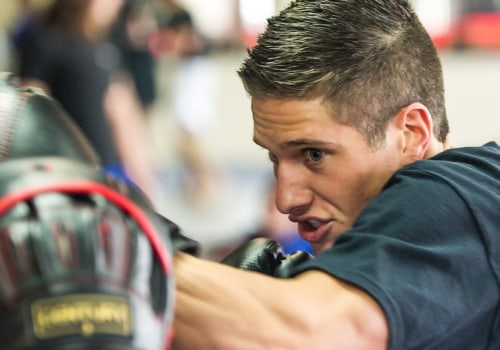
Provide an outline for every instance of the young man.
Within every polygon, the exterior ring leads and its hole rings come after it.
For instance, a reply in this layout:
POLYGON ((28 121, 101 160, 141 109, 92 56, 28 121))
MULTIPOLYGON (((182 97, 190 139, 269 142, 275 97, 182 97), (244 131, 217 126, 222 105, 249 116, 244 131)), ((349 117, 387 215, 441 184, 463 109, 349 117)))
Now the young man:
MULTIPOLYGON (((499 318, 500 230, 500 148, 492 142, 480 147, 447 149, 448 126, 445 108, 441 66, 434 45, 406 0, 300 0, 292 3, 277 16, 269 20, 267 28, 239 72, 252 103, 255 142, 267 150, 275 171, 277 190, 276 207, 298 225, 299 234, 311 244, 317 256, 303 263, 287 266, 286 278, 275 278, 178 253, 174 258, 177 288, 174 347, 181 349, 398 349, 496 349, 500 347, 499 318)), ((231 260, 233 266, 244 266, 233 261, 248 259, 256 249, 238 250, 231 260)), ((263 253, 256 265, 269 263, 276 255, 263 253)))

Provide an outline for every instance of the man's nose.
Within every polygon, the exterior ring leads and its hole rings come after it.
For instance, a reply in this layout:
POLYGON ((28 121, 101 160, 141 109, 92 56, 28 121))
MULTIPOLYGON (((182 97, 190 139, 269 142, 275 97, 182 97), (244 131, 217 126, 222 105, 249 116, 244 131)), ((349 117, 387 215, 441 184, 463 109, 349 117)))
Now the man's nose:
POLYGON ((312 201, 313 197, 311 190, 308 188, 306 178, 300 172, 293 169, 293 168, 280 165, 276 172, 276 205, 279 211, 284 214, 301 215, 308 209, 312 201))

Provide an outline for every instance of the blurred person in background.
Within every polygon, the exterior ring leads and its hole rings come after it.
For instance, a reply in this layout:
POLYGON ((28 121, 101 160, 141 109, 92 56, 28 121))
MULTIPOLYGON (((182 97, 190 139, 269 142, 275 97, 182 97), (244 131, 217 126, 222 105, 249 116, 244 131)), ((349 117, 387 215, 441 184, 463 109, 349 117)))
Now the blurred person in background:
POLYGON ((149 116, 151 108, 155 101, 157 96, 157 83, 155 78, 156 68, 156 59, 149 47, 149 43, 151 36, 157 32, 158 28, 156 17, 153 12, 154 9, 151 2, 147 0, 127 0, 124 5, 111 31, 111 39, 121 53, 123 68, 128 71, 133 81, 146 117, 149 116))
POLYGON ((210 202, 215 199, 220 190, 215 166, 201 144, 201 138, 215 125, 216 115, 218 83, 218 69, 210 55, 210 46, 208 41, 197 28, 189 11, 174 1, 168 0, 162 3, 162 14, 159 19, 159 26, 173 33, 174 42, 170 51, 171 64, 175 65, 175 74, 172 78, 171 101, 169 113, 175 121, 179 134, 179 152, 186 172, 183 185, 187 199, 195 206, 210 202))
POLYGON ((109 31, 124 4, 124 0, 81 0, 77 1, 55 0, 47 9, 32 36, 24 40, 19 52, 19 74, 24 85, 40 88, 60 102, 95 147, 101 159, 105 170, 123 179, 132 181, 154 201, 159 200, 158 195, 159 183, 154 173, 150 157, 142 111, 136 91, 129 77, 120 66, 121 60, 119 51, 107 40, 109 31))

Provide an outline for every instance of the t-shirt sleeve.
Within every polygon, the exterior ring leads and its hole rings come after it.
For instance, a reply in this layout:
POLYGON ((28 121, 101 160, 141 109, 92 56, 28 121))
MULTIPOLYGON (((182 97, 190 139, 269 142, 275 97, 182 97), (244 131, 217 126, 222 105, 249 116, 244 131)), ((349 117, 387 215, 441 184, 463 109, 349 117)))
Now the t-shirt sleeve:
POLYGON ((465 203, 457 193, 441 179, 425 173, 413 174, 409 171, 395 176, 380 195, 373 200, 358 217, 352 229, 342 234, 332 248, 320 254, 313 260, 298 267, 295 274, 312 269, 320 270, 358 287, 370 294, 382 307, 388 320, 390 329, 390 349, 442 349, 463 348, 464 344, 450 344, 463 330, 461 320, 468 319, 474 314, 482 315, 481 310, 491 308, 488 304, 492 292, 497 290, 485 257, 484 248, 475 223, 465 203), (470 284, 483 286, 477 289, 462 288, 470 284), (446 347, 440 347, 436 339, 446 341, 446 347))

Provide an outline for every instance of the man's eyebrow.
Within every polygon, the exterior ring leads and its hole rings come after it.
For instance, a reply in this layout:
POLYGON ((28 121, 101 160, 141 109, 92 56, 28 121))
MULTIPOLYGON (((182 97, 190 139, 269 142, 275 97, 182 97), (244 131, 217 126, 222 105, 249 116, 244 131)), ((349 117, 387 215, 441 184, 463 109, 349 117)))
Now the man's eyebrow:
MULTIPOLYGON (((287 147, 308 146, 315 145, 315 146, 328 145, 333 146, 337 144, 334 142, 309 139, 296 139, 298 140, 294 140, 286 142, 281 146, 283 147, 287 147)), ((263 148, 268 149, 263 145, 254 137, 253 140, 254 143, 263 148)))
POLYGON ((298 140, 293 140, 285 143, 286 146, 295 146, 314 145, 333 145, 336 143, 328 141, 324 141, 309 139, 296 139, 298 140))

